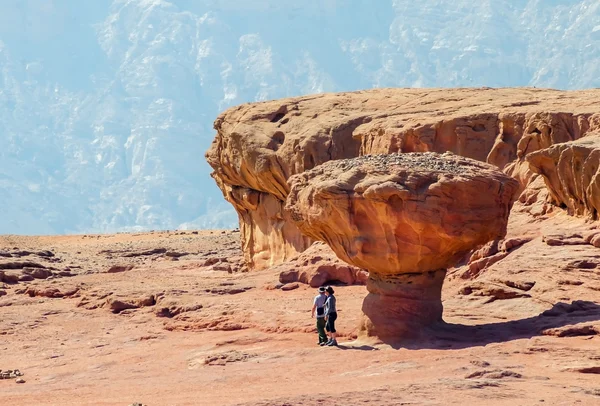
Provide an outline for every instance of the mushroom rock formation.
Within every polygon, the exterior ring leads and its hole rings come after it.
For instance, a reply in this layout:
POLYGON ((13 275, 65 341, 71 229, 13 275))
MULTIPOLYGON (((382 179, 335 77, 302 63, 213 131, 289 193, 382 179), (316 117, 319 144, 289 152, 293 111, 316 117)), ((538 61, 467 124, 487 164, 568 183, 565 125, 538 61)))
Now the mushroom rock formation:
POLYGON ((291 177, 289 181, 291 189, 286 205, 286 210, 299 229, 312 239, 325 241, 342 260, 369 271, 367 286, 369 292, 363 303, 362 336, 374 336, 384 340, 415 336, 425 326, 442 320, 441 288, 447 268, 455 263, 469 251, 491 240, 504 237, 509 214, 519 183, 490 165, 448 153, 410 153, 405 154, 373 155, 328 162, 308 171, 291 177))
POLYGON ((495 165, 521 182, 521 190, 533 176, 524 157, 529 153, 556 143, 575 140, 600 127, 600 90, 562 91, 539 89, 378 89, 347 93, 316 95, 243 105, 226 110, 215 121, 216 136, 206 158, 214 171, 212 175, 228 201, 233 204, 239 216, 244 257, 252 270, 282 263, 308 248, 313 241, 302 235, 284 212, 284 203, 289 191, 287 178, 330 160, 349 158, 370 154, 387 154, 401 152, 449 152, 495 165))
POLYGON ((551 203, 566 208, 570 215, 587 216, 597 221, 600 210, 600 131, 575 141, 557 144, 530 154, 526 158, 533 172, 542 176, 549 192, 549 199, 551 203))

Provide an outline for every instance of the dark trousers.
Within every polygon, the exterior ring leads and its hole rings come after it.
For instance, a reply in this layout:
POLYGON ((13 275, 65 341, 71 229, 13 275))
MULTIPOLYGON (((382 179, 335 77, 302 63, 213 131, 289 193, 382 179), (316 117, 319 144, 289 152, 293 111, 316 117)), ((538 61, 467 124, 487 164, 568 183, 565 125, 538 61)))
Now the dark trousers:
POLYGON ((327 332, 336 333, 335 324, 335 322, 337 318, 337 313, 335 312, 333 312, 329 314, 326 322, 326 330, 327 332))
POLYGON ((325 327, 326 323, 325 319, 321 317, 316 319, 316 327, 318 332, 319 338, 319 343, 323 342, 327 342, 328 340, 325 330, 325 327))

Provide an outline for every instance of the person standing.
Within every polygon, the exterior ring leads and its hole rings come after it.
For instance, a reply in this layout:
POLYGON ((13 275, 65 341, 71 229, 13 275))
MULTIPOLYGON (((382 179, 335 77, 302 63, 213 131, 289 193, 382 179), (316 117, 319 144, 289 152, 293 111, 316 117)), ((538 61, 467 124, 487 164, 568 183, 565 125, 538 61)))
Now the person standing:
POLYGON ((318 332, 319 340, 318 344, 322 346, 327 344, 328 341, 326 332, 325 331, 325 308, 324 308, 327 297, 325 294, 325 287, 319 287, 318 291, 319 293, 314 299, 312 308, 311 317, 316 317, 316 327, 318 332))
POLYGON ((326 293, 327 299, 325 303, 325 311, 326 327, 326 331, 330 333, 330 338, 326 345, 329 346, 337 346, 335 323, 337 318, 336 299, 334 295, 334 291, 332 287, 328 286, 325 291, 326 293))

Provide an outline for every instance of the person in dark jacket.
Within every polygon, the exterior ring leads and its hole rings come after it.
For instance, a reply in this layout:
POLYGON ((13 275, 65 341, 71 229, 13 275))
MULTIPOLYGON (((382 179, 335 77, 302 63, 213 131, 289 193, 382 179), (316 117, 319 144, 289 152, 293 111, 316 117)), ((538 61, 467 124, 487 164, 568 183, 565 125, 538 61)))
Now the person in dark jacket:
POLYGON ((335 323, 337 316, 336 299, 334 295, 334 290, 330 285, 325 289, 325 293, 327 297, 325 304, 325 308, 326 330, 330 334, 330 338, 326 344, 328 346, 337 346, 335 323))

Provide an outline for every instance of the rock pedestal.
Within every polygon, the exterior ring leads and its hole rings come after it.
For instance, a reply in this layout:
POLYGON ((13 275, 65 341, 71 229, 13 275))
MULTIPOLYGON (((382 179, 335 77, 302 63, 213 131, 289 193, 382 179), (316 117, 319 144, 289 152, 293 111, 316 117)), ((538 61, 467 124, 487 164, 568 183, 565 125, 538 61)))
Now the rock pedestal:
POLYGON ((420 153, 369 156, 328 162, 309 171, 291 177, 289 183, 291 188, 286 207, 289 216, 304 234, 314 239, 325 241, 342 260, 369 271, 368 294, 363 304, 362 336, 374 336, 386 341, 418 335, 424 327, 442 319, 441 288, 447 267, 453 265, 469 251, 489 241, 504 236, 509 213, 519 183, 488 164, 450 154, 420 153))
POLYGON ((439 270, 422 273, 400 274, 393 278, 382 279, 377 277, 370 278, 367 283, 368 293, 364 300, 362 308, 363 316, 359 330, 363 335, 381 338, 410 337, 419 333, 423 326, 429 325, 442 320, 443 307, 441 301, 441 291, 446 270, 439 270))

